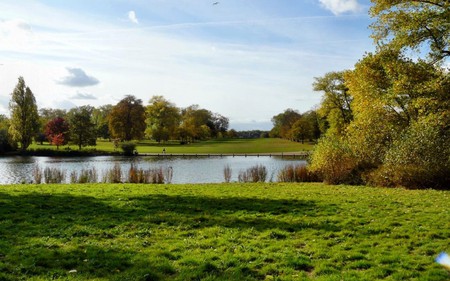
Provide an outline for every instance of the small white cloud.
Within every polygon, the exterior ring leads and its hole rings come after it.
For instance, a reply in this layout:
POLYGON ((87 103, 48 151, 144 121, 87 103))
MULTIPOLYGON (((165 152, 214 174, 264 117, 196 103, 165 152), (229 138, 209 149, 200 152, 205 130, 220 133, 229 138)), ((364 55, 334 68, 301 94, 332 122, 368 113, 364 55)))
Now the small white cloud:
POLYGON ((331 11, 333 14, 337 15, 348 12, 355 13, 361 11, 362 7, 358 2, 358 0, 319 0, 319 1, 324 8, 331 11))
POLYGON ((94 95, 86 93, 82 93, 77 91, 78 92, 74 95, 70 97, 71 99, 88 100, 95 100, 97 99, 94 95))
POLYGON ((99 84, 99 80, 95 77, 89 76, 83 70, 79 68, 67 68, 67 69, 70 74, 70 75, 63 78, 56 83, 72 87, 82 87, 91 86, 99 84))
POLYGON ((139 24, 139 22, 136 15, 135 11, 129 11, 128 14, 128 18, 132 23, 139 24))

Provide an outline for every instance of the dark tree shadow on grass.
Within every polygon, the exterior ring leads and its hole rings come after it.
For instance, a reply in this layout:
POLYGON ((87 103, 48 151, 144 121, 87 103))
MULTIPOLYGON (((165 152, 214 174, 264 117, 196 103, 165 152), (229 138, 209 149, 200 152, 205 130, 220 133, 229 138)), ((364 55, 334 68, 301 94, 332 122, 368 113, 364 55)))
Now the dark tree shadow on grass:
MULTIPOLYGON (((294 232, 309 229, 328 231, 339 231, 340 227, 334 223, 322 220, 283 220, 284 215, 315 218, 319 213, 322 218, 328 214, 333 214, 338 211, 337 205, 318 205, 314 201, 302 200, 279 200, 235 197, 219 198, 202 196, 158 195, 123 198, 108 197, 100 199, 94 197, 65 194, 56 195, 33 193, 14 196, 0 192, 0 280, 8 280, 14 275, 25 279, 34 276, 51 279, 70 275, 69 271, 75 269, 82 278, 99 278, 117 276, 117 280, 123 279, 136 280, 142 279, 157 280, 175 270, 164 264, 161 268, 134 251, 113 243, 112 247, 105 247, 94 243, 107 241, 123 234, 120 232, 132 224, 136 229, 134 236, 145 237, 144 229, 151 229, 164 224, 171 226, 182 226, 186 231, 215 226, 239 229, 251 228, 259 231, 272 230, 294 232), (77 247, 63 247, 60 243, 72 245, 77 247)), ((274 231, 272 239, 285 239, 285 234, 274 231)))

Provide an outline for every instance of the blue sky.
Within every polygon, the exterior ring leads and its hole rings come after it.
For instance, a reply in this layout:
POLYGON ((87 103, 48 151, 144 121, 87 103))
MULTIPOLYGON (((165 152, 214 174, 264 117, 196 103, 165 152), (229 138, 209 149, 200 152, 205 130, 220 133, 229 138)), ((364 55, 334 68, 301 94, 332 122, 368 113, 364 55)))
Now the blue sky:
POLYGON ((215 1, 199 0, 131 0, 59 1, 1 0, 0 5, 0 114, 8 114, 8 102, 18 77, 22 75, 35 96, 39 107, 68 108, 89 104, 95 106, 116 103, 126 95, 135 95, 146 104, 153 95, 162 95, 181 108, 194 104, 230 118, 230 127, 240 130, 253 129, 271 129, 271 117, 289 108, 304 112, 320 104, 321 95, 312 90, 313 79, 331 71, 350 69, 367 52, 374 50, 368 26, 372 21, 367 13, 371 1, 362 0, 223 0, 214 6, 215 1))

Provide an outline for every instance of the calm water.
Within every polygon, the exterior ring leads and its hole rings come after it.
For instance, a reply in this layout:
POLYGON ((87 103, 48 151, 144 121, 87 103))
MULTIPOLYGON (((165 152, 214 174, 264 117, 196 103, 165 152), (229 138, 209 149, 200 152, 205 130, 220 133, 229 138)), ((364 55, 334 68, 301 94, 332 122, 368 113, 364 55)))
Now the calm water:
POLYGON ((279 157, 258 156, 236 157, 229 156, 219 157, 156 157, 144 156, 132 157, 110 156, 82 157, 24 157, 16 156, 14 157, 4 157, 0 158, 0 184, 9 184, 33 181, 33 171, 36 166, 44 170, 47 167, 54 168, 58 168, 66 172, 66 181, 69 180, 71 172, 95 167, 100 181, 105 171, 113 167, 116 163, 121 166, 122 172, 126 171, 130 168, 131 164, 135 164, 138 168, 147 169, 160 167, 165 168, 172 167, 173 171, 173 176, 172 183, 215 183, 224 182, 223 170, 226 165, 230 166, 232 170, 232 181, 237 181, 239 172, 256 165, 261 165, 265 166, 268 172, 268 181, 272 178, 275 182, 279 170, 289 164, 306 164, 305 160, 283 158, 279 157))

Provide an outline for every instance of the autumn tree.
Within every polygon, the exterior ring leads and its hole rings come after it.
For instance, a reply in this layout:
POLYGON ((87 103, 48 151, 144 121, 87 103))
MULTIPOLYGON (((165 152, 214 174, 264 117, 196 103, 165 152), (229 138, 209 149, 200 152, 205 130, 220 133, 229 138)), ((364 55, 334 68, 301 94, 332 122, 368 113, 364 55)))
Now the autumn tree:
POLYGON ((303 144, 305 140, 310 139, 313 137, 313 128, 311 123, 307 119, 302 116, 302 117, 297 120, 293 125, 291 129, 290 134, 294 140, 299 141, 303 144))
POLYGON ((447 71, 437 66, 421 61, 413 61, 396 51, 382 50, 375 54, 369 54, 356 64, 354 70, 346 73, 345 78, 349 93, 353 98, 352 103, 353 119, 347 127, 344 135, 328 135, 320 141, 313 154, 311 169, 322 174, 330 183, 370 183, 380 185, 401 185, 409 187, 432 187, 443 188, 450 183, 450 157, 449 145, 450 138, 450 77, 447 71))
POLYGON ((333 134, 342 135, 345 129, 352 120, 353 118, 352 110, 351 106, 352 98, 345 83, 344 77, 345 71, 339 72, 331 72, 327 73, 322 77, 316 77, 313 86, 314 90, 323 93, 321 104, 317 112, 321 118, 325 119, 327 123, 327 127, 328 134, 333 134))
POLYGON ((80 151, 82 147, 90 145, 96 145, 96 132, 95 125, 92 121, 92 113, 94 108, 91 106, 82 106, 71 109, 68 113, 68 119, 70 126, 70 139, 72 143, 78 145, 80 151))
POLYGON ((178 108, 172 103, 167 100, 162 96, 153 96, 150 100, 148 105, 146 109, 146 123, 147 127, 145 132, 147 137, 151 138, 159 142, 162 141, 166 141, 172 138, 175 138, 177 134, 177 130, 181 120, 180 109, 178 108))
POLYGON ((381 48, 399 51, 410 49, 418 51, 429 50, 429 58, 433 61, 439 61, 450 56, 450 0, 372 0, 373 5, 370 10, 370 15, 377 19, 371 26, 373 32, 372 36, 376 44, 381 48))
POLYGON ((69 140, 70 128, 68 123, 65 119, 60 117, 56 117, 56 118, 51 120, 46 124, 45 129, 45 133, 46 137, 50 143, 56 145, 58 150, 60 145, 66 145, 69 140))
POLYGON ((141 139, 144 135, 146 127, 145 118, 145 109, 142 103, 142 100, 130 95, 128 95, 120 101, 113 107, 109 115, 109 128, 111 136, 115 138, 119 138, 125 141, 129 141, 133 139, 141 139))
POLYGON ((23 78, 19 77, 17 85, 13 91, 11 100, 9 104, 11 115, 9 133, 14 141, 20 143, 20 147, 22 151, 25 151, 32 142, 33 137, 35 136, 39 129, 39 119, 37 107, 34 95, 33 94, 29 87, 27 87, 23 78))
POLYGON ((291 130, 295 122, 301 118, 301 114, 297 111, 292 109, 286 109, 284 112, 272 117, 272 122, 274 126, 270 133, 272 137, 277 137, 289 139, 292 139, 291 130))
POLYGON ((180 140, 183 142, 206 139, 211 136, 212 118, 212 114, 210 111, 201 108, 197 105, 192 105, 182 110, 181 115, 182 120, 179 129, 180 140))

